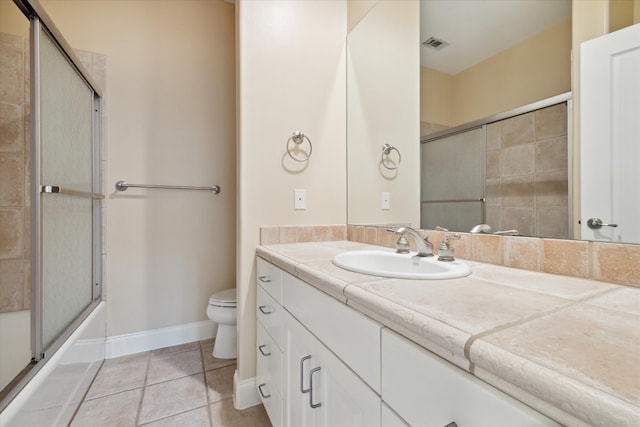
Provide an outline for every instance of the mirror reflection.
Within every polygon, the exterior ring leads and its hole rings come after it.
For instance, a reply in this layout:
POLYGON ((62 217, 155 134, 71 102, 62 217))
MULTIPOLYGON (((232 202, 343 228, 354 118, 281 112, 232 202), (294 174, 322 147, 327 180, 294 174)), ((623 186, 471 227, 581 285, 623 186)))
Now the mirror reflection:
MULTIPOLYGON (((416 173, 408 178, 409 171, 400 170, 399 175, 419 185, 419 204, 405 203, 402 212, 393 209, 393 200, 414 188, 406 181, 396 192, 389 184, 390 180, 381 175, 357 179, 352 170, 362 170, 362 160, 379 155, 377 145, 366 146, 362 141, 384 132, 363 129, 359 133, 351 118, 368 115, 367 110, 384 108, 364 101, 357 105, 357 114, 353 113, 354 100, 362 100, 362 81, 372 79, 373 69, 379 70, 390 63, 379 51, 384 47, 379 35, 391 33, 379 21, 392 12, 379 10, 397 2, 378 2, 348 36, 348 61, 369 51, 368 76, 361 67, 348 63, 348 126, 349 222, 355 224, 404 223, 423 228, 440 226, 459 231, 469 231, 474 224, 490 223, 492 231, 518 230, 518 234, 569 237, 567 129, 567 97, 535 104, 570 91, 571 0, 544 2, 525 0, 503 1, 428 0, 419 2, 420 23, 405 22, 402 32, 415 23, 419 27, 419 74, 415 83, 405 75, 403 87, 412 86, 419 94, 418 102, 420 149, 408 155, 419 157, 416 173), (368 194, 372 188, 379 192, 391 187, 392 210, 381 216, 378 204, 379 194, 368 194), (517 117, 507 121, 509 111, 517 117), (494 122, 481 121, 493 117, 494 122)), ((401 109, 378 114, 410 128, 407 118, 414 112, 413 99, 407 98, 401 109)))

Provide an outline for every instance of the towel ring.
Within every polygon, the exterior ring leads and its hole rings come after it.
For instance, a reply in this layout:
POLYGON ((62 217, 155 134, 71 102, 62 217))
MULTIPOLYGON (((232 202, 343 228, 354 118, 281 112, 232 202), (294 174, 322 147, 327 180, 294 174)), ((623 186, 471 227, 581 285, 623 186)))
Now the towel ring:
MULTIPOLYGON (((298 162, 304 162, 308 161, 309 157, 311 156, 312 150, 312 144, 310 140, 303 132, 299 131, 294 131, 287 141, 286 147, 288 155, 294 160, 298 162), (308 142, 309 147, 309 151, 305 158, 297 158, 292 154, 290 146, 290 141, 297 145, 301 145, 305 140, 308 142)), ((295 145, 291 147, 295 147, 295 145)))
POLYGON ((395 147, 389 144, 384 144, 382 148, 382 151, 381 162, 384 167, 389 170, 397 170, 401 162, 401 155, 398 149, 395 147), (398 155, 398 159, 397 163, 393 162, 391 163, 395 164, 395 167, 388 167, 385 161, 385 156, 389 156, 392 151, 396 151, 397 155, 398 155))

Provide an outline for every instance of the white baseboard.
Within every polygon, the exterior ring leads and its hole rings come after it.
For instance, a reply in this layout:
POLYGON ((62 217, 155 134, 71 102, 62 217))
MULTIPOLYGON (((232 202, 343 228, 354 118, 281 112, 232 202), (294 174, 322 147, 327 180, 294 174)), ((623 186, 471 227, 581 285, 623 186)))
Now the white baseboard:
POLYGON ((233 379, 233 402, 235 409, 242 410, 262 403, 261 401, 256 388, 255 376, 254 377, 240 381, 238 378, 238 373, 236 369, 233 379))
POLYGON ((106 342, 106 358, 108 359, 151 350, 203 340, 215 337, 216 325, 210 321, 203 321, 182 325, 115 336, 107 337, 106 342))

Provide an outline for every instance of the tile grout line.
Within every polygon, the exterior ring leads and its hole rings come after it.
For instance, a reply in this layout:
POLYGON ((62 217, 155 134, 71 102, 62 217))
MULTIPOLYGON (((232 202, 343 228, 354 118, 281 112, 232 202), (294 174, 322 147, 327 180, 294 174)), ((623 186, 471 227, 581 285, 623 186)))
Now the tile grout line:
POLYGON ((148 356, 144 382, 140 398, 138 405, 135 421, 135 426, 138 426, 140 418, 142 406, 143 405, 145 393, 147 385, 147 381, 150 367, 151 363, 152 352, 150 351, 148 356))

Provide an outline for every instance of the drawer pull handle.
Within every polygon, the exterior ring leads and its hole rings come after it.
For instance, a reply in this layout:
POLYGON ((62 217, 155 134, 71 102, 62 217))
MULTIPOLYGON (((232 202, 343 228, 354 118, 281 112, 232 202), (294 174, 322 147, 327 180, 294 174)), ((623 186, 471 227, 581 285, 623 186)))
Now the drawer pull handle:
POLYGON ((457 423, 453 422, 450 423, 444 426, 445 427, 457 427, 457 423))
POLYGON ((314 409, 321 407, 323 405, 320 403, 314 404, 313 401, 314 401, 314 397, 313 388, 314 390, 313 383, 313 374, 321 370, 321 367, 316 367, 310 371, 309 377, 310 379, 310 395, 309 400, 310 406, 313 410, 314 409))
POLYGON ((271 283, 271 280, 269 276, 260 276, 258 279, 263 283, 271 283))
POLYGON ((311 391, 311 388, 305 389, 304 386, 304 365, 305 361, 310 359, 312 355, 308 355, 302 358, 301 357, 300 366, 300 389, 301 393, 307 393, 311 391))
POLYGON ((266 315, 271 314, 274 312, 270 310, 270 307, 266 306, 262 305, 264 306, 259 306, 259 310, 264 314, 266 315))
POLYGON ((266 384, 267 383, 263 383, 258 386, 258 389, 262 397, 266 399, 270 398, 272 396, 269 394, 265 394, 262 389, 266 384))
POLYGON ((270 356, 271 354, 271 352, 269 351, 265 352, 264 348, 268 347, 266 346, 268 345, 260 345, 258 348, 262 355, 265 356, 270 356))

